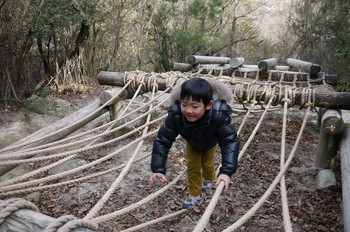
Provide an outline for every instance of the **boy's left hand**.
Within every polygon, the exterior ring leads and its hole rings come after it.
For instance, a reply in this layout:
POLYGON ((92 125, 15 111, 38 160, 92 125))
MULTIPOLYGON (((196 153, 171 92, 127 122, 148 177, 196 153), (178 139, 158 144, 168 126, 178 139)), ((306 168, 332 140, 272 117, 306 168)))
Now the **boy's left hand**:
POLYGON ((223 181, 225 185, 224 186, 224 190, 223 190, 225 194, 228 191, 229 185, 231 182, 232 184, 231 177, 225 174, 220 174, 215 183, 215 186, 218 186, 219 185, 221 181, 223 181))

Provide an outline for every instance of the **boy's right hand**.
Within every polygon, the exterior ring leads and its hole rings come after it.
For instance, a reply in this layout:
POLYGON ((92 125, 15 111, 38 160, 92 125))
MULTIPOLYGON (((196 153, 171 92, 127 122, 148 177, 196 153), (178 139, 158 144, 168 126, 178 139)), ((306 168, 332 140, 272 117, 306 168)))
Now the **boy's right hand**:
POLYGON ((153 174, 149 179, 149 183, 152 184, 153 184, 154 180, 158 179, 162 181, 163 182, 167 182, 167 179, 165 175, 161 173, 153 173, 153 174))

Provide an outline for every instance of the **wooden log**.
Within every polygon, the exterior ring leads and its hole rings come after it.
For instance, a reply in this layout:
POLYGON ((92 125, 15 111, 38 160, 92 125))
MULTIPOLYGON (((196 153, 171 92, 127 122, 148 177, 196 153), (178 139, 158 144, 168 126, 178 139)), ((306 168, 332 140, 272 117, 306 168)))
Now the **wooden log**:
POLYGON ((190 65, 201 64, 229 64, 230 60, 230 58, 228 57, 219 57, 211 56, 207 56, 189 55, 191 56, 187 56, 186 59, 187 63, 192 64, 190 65))
MULTIPOLYGON (((0 226, 0 231, 3 232, 41 232, 51 223, 56 219, 43 214, 42 213, 27 209, 20 209, 15 212, 5 219, 5 220, 0 226)), ((77 232, 91 232, 93 231, 88 229, 82 228, 78 228, 72 231, 77 232)), ((0 200, 0 204, 4 201, 0 200)))
POLYGON ((343 129, 344 125, 344 122, 342 116, 341 110, 337 109, 336 110, 332 109, 322 109, 323 112, 321 114, 321 124, 320 126, 323 131, 328 134, 336 134, 340 133, 343 129))
MULTIPOLYGON (((116 120, 121 114, 122 110, 121 110, 123 106, 123 101, 120 101, 114 104, 110 107, 110 113, 111 121, 116 120)), ((118 130, 113 132, 113 137, 116 138, 122 135, 123 133, 122 131, 118 130)), ((113 128, 115 128, 125 123, 122 121, 121 121, 116 124, 115 124, 113 128)))
MULTIPOLYGON (((31 148, 45 144, 59 140, 63 138, 72 133, 91 121, 95 119, 106 112, 107 112, 107 109, 102 109, 96 112, 95 112, 102 105, 100 100, 97 100, 85 107, 62 119, 53 124, 39 130, 29 135, 15 143, 9 146, 5 147, 5 149, 13 147, 22 143, 24 143, 32 139, 38 138, 50 134, 63 128, 67 128, 67 129, 57 134, 55 134, 47 138, 33 143, 34 144, 27 145, 17 150, 21 150, 31 148), (76 122, 89 115, 91 116, 76 124, 76 122), (94 112, 96 113, 92 114, 94 112)), ((2 166, 0 169, 0 176, 10 171, 17 166, 2 166)))
MULTIPOLYGON (((98 83, 102 85, 116 86, 123 87, 124 85, 124 78, 128 78, 126 77, 128 76, 123 73, 117 72, 111 72, 101 71, 97 76, 98 83)), ((161 90, 165 90, 166 88, 166 84, 165 79, 157 79, 158 89, 161 90)), ((145 77, 146 80, 150 79, 148 78, 150 77, 145 77)))
MULTIPOLYGON (((334 158, 337 154, 339 146, 340 135, 338 135, 343 129, 344 122, 343 120, 341 110, 336 109, 319 108, 319 118, 320 131, 316 156, 316 166, 326 169, 333 169, 334 158)), ((320 91, 324 92, 333 93, 335 92, 334 88, 328 85, 327 88, 321 87, 316 88, 316 91, 320 91)))
POLYGON ((315 162, 317 167, 324 169, 333 169, 334 167, 333 168, 334 159, 337 154, 339 146, 340 140, 340 134, 329 134, 325 132, 321 127, 320 129, 318 143, 315 162))
POLYGON ((174 63, 173 68, 174 71, 178 71, 185 72, 192 71, 194 69, 192 65, 191 64, 183 63, 176 63, 178 62, 174 63))
POLYGON ((319 73, 321 69, 321 67, 317 64, 316 64, 309 62, 296 59, 291 58, 287 58, 286 61, 286 62, 288 65, 303 71, 310 73, 311 75, 315 75, 319 73))
POLYGON ((342 185, 342 202, 344 230, 342 231, 350 231, 350 123, 346 123, 342 135, 341 145, 340 146, 341 165, 342 185))
POLYGON ((238 57, 234 58, 231 58, 229 62, 230 67, 233 68, 237 68, 242 65, 244 64, 245 60, 243 57, 238 57))
POLYGON ((113 88, 103 91, 104 92, 100 93, 99 98, 101 102, 101 104, 104 104, 113 98, 114 98, 114 100, 110 102, 109 106, 111 106, 118 103, 119 102, 130 97, 130 93, 129 92, 125 90, 121 91, 121 88, 113 88))
MULTIPOLYGON (((350 92, 340 92, 328 93, 316 92, 315 95, 315 106, 327 108, 338 109, 345 109, 349 110, 350 108, 350 92)), ((113 84, 122 83, 124 82, 119 80, 123 80, 125 75, 126 74, 122 73, 115 72, 113 76, 115 77, 113 78, 120 79, 115 81, 111 80, 112 81, 108 82, 102 80, 100 80, 104 78, 102 74, 98 74, 98 82, 101 83, 106 83, 113 84)), ((166 86, 165 83, 165 79, 161 78, 159 78, 158 80, 157 78, 158 89, 161 90, 165 90, 166 86)), ((298 105, 302 102, 301 101, 302 94, 301 92, 297 92, 295 96, 295 104, 298 105)), ((264 100, 265 96, 260 96, 260 93, 257 93, 257 96, 264 100)), ((244 89, 243 97, 246 98, 246 93, 244 89)), ((145 82, 147 82, 149 77, 145 76, 145 82)), ((121 86, 124 85, 123 83, 121 86)), ((278 92, 275 93, 278 94, 278 92)))
POLYGON ((277 64, 277 59, 275 58, 269 58, 271 59, 267 59, 261 60, 258 64, 258 66, 259 70, 266 71, 269 69, 270 69, 277 64))

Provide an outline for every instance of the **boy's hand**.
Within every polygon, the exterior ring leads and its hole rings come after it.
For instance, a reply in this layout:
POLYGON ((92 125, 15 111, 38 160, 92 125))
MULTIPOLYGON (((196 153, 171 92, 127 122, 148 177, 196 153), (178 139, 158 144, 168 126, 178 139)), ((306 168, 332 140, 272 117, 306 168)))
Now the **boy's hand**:
POLYGON ((152 184, 153 184, 154 180, 158 179, 162 181, 163 182, 167 182, 167 179, 165 175, 161 173, 153 173, 153 174, 149 179, 149 183, 152 184))
POLYGON ((221 181, 223 181, 225 185, 224 186, 224 193, 226 193, 228 191, 229 185, 231 182, 232 184, 231 177, 227 176, 229 175, 224 174, 220 174, 216 181, 215 186, 218 186, 219 185, 221 181))

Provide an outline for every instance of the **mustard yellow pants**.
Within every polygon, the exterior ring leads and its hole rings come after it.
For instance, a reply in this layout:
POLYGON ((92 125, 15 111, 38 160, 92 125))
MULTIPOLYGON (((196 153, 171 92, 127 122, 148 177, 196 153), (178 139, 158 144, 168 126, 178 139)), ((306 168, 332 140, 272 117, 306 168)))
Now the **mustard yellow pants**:
POLYGON ((204 152, 201 152, 188 143, 186 143, 187 164, 188 172, 187 170, 188 176, 188 183, 189 195, 196 196, 200 195, 202 192, 202 177, 208 180, 214 180, 216 176, 215 175, 214 158, 216 146, 215 146, 204 152))

